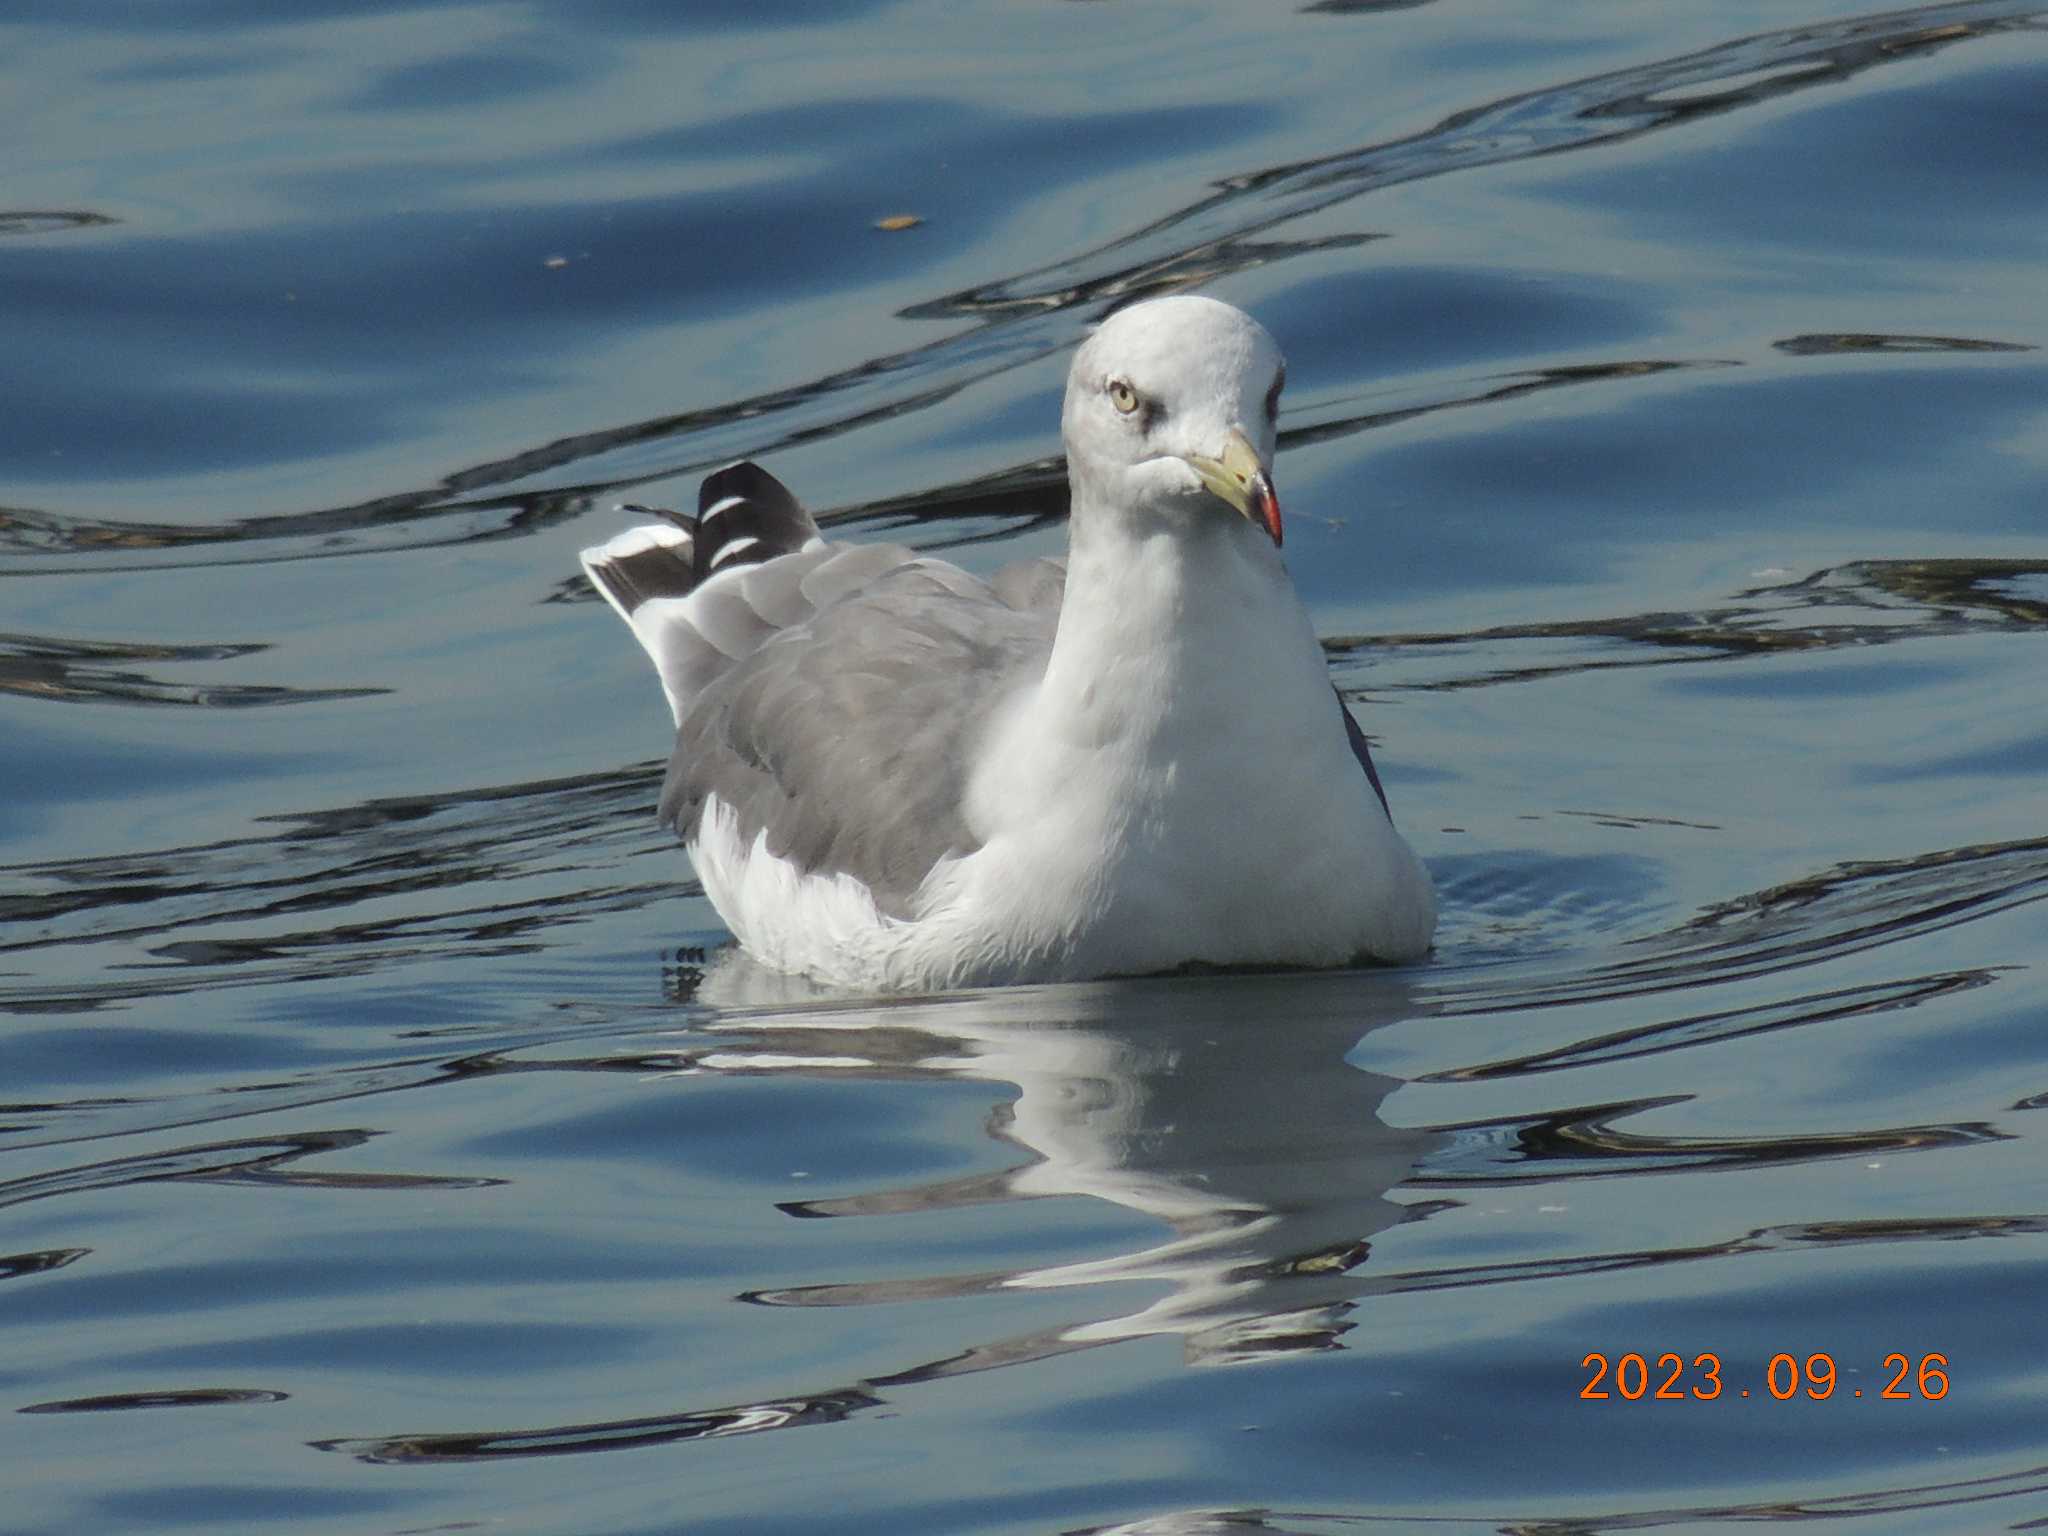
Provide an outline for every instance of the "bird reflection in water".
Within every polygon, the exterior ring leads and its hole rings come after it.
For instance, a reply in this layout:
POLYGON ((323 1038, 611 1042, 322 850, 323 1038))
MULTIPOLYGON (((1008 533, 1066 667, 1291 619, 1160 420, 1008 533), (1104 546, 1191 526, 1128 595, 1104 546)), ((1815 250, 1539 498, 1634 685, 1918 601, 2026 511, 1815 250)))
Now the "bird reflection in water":
POLYGON ((1001 1173, 784 1205, 791 1216, 842 1219, 948 1209, 1002 1200, 1091 1195, 1161 1224, 1162 1240, 1110 1257, 1011 1271, 823 1284, 746 1294, 742 1300, 768 1306, 858 1306, 985 1294, 1009 1288, 1074 1289, 1074 1318, 1032 1335, 993 1339, 889 1373, 778 1399, 627 1420, 536 1429, 325 1441, 323 1447, 381 1462, 569 1454, 834 1421, 882 1404, 882 1394, 924 1381, 1152 1335, 1179 1334, 1191 1364, 1222 1364, 1337 1347, 1368 1281, 1362 1273, 1374 1234, 1438 1207, 1388 1198, 1443 1136, 1388 1126, 1379 1110, 1397 1081, 1349 1066, 1345 1057, 1368 1031, 1413 1012, 1406 984, 1397 973, 1208 976, 987 991, 928 1000, 807 1008, 808 984, 757 967, 736 951, 719 956, 693 989, 732 1042, 689 1054, 686 1072, 949 1078, 1015 1085, 1016 1097, 992 1118, 991 1130, 1029 1155, 1001 1173), (1152 1297, 1132 1311, 1087 1315, 1104 1298, 1127 1299, 1135 1282, 1152 1297))

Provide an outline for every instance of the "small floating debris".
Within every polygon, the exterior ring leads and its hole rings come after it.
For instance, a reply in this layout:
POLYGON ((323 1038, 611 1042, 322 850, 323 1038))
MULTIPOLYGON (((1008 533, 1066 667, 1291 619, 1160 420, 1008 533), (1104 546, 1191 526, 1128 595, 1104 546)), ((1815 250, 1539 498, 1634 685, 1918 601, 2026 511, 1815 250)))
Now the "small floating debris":
POLYGON ((873 228, 882 232, 899 232, 920 226, 924 221, 921 216, 900 212, 874 220, 873 228))

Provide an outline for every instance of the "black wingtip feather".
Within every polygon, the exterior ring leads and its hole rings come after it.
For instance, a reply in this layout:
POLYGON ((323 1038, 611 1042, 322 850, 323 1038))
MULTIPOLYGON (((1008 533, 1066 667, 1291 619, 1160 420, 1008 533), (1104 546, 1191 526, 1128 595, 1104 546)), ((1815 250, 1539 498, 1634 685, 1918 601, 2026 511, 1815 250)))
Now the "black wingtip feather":
POLYGON ((816 523, 795 496, 778 479, 752 461, 741 460, 707 476, 700 487, 698 516, 693 527, 697 580, 703 581, 716 571, 738 565, 760 563, 803 548, 817 533, 816 523))
POLYGON ((761 563, 801 549, 818 534, 815 522, 793 494, 780 481, 752 461, 739 461, 714 472, 701 483, 698 515, 638 504, 622 504, 620 510, 669 522, 689 536, 687 542, 656 545, 625 555, 606 555, 590 562, 589 573, 629 616, 651 599, 686 595, 718 571, 761 563))
MULTIPOLYGON (((663 545, 650 547, 625 556, 613 555, 589 561, 587 571, 629 618, 642 604, 657 598, 686 595, 698 583, 689 548, 663 545)), ((650 509, 634 508, 642 513, 650 509)))

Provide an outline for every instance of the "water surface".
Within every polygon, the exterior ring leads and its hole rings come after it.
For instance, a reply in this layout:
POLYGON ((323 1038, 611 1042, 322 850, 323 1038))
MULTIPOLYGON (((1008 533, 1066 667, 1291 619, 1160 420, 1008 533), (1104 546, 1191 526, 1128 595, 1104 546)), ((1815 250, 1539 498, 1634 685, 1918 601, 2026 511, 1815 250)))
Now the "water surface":
POLYGON ((2048 10, 2024 0, 1878 12, 1849 3, 1190 6, 266 6, 16 5, 0 28, 0 86, 29 134, 0 210, 0 605, 0 1473, 11 1529, 55 1530, 1292 1532, 1701 1529, 1782 1519, 1911 1532, 2019 1529, 2048 1518, 2048 1161, 2044 1161, 2048 382, 2048 10), (1253 309, 1291 356, 1279 463, 1291 566, 1446 910, 1430 963, 1377 974, 1184 978, 896 1001, 821 996, 746 966, 653 817, 666 715, 645 663, 574 571, 625 500, 687 502, 708 465, 761 456, 847 537, 903 537, 982 569, 1061 544, 1057 404, 1069 349, 1115 303, 1193 286, 1253 309))

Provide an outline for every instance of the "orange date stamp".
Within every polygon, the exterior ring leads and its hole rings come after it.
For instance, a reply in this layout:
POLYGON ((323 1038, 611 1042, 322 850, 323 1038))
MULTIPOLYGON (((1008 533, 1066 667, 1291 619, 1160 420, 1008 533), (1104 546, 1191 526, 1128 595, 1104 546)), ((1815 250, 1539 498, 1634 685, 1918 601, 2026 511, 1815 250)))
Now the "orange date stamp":
MULTIPOLYGON (((1582 1369, 1591 1373, 1578 1395, 1585 1400, 1664 1401, 1711 1401, 1725 1395, 1742 1398, 1766 1396, 1777 1401, 1822 1401, 1837 1395, 1838 1373, 1834 1356, 1817 1351, 1802 1358, 1783 1351, 1769 1356, 1758 1390, 1724 1384, 1722 1356, 1706 1351, 1690 1358, 1668 1351, 1651 1358, 1635 1351, 1614 1356, 1592 1351, 1583 1358, 1582 1369)), ((1868 1392, 1858 1385, 1840 1395, 1889 1401, 1937 1401, 1949 1393, 1949 1359, 1942 1353, 1926 1353, 1916 1359, 1898 1351, 1884 1356, 1879 1375, 1887 1378, 1868 1392)))

